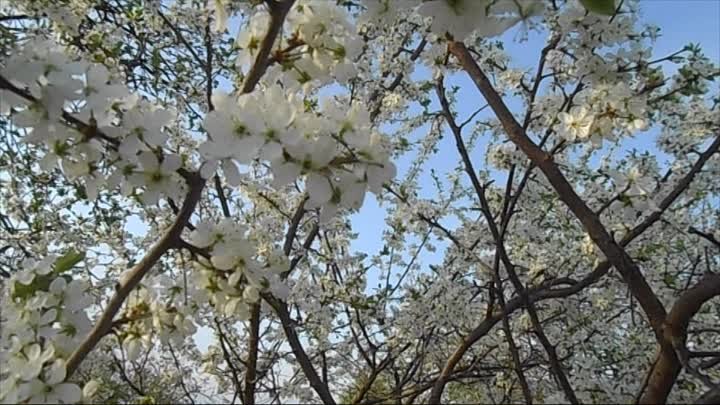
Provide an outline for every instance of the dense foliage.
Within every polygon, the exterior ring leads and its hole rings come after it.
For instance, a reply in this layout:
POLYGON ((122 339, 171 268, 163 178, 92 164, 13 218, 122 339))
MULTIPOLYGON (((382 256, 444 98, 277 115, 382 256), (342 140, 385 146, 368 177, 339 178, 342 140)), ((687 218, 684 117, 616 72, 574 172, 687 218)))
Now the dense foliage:
POLYGON ((695 43, 666 56, 652 52, 662 30, 642 22, 639 1, 581 0, 0 0, 0 292, 0 400, 7 403, 64 402, 154 403, 239 402, 244 404, 293 402, 373 404, 386 403, 647 403, 720 401, 720 97, 716 80, 720 70, 695 43), (534 67, 525 66, 508 47, 531 37, 544 38, 544 46, 523 48, 534 67))

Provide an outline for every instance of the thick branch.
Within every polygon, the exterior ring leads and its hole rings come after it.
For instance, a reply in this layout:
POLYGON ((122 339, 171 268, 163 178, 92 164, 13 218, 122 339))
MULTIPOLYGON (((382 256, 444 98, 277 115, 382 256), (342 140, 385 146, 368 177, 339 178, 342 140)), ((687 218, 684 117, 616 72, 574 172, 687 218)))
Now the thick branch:
MULTIPOLYGON (((99 130, 96 126, 85 123, 63 109, 60 114, 66 122, 70 124, 85 137, 88 139, 95 137, 102 139, 107 142, 116 147, 120 144, 119 140, 108 136, 99 130)), ((21 97, 34 104, 38 104, 41 102, 29 92, 16 86, 4 77, 0 75, 0 89, 5 89, 21 97)))
POLYGON ((267 294, 262 294, 263 298, 271 305, 280 318, 282 326, 292 350, 295 356, 311 386, 326 405, 335 405, 335 402, 328 388, 327 384, 322 381, 302 346, 300 340, 294 327, 294 323, 291 318, 286 304, 267 294))
POLYGON ((490 82, 462 43, 454 42, 449 45, 449 50, 459 61, 488 102, 502 124, 510 139, 514 143, 538 166, 554 188, 560 198, 579 220, 594 242, 606 256, 611 264, 619 271, 633 295, 637 299, 648 318, 658 339, 662 336, 662 325, 666 315, 666 310, 649 285, 632 259, 607 231, 598 217, 577 194, 554 162, 551 155, 539 148, 528 136, 509 110, 490 82))
POLYGON ((244 381, 243 400, 243 405, 255 405, 255 396, 257 369, 258 350, 259 342, 260 310, 261 306, 259 302, 252 304, 250 318, 248 349, 248 356, 244 381))
POLYGON ((303 217, 305 213, 305 204, 307 200, 307 197, 304 197, 299 204, 294 213, 291 219, 284 243, 283 244, 283 251, 286 256, 290 255, 292 248, 293 242, 296 236, 298 228, 303 217))
POLYGON ((622 239, 621 246, 625 240, 632 240, 641 234, 659 219, 666 209, 670 207, 674 202, 689 186, 697 174, 701 171, 705 164, 713 155, 717 153, 720 147, 720 134, 718 134, 714 140, 703 153, 701 153, 697 160, 693 165, 688 173, 679 181, 675 187, 658 205, 659 210, 655 211, 645 219, 642 223, 637 226, 622 239))
MULTIPOLYGON (((720 241, 716 239, 713 235, 707 232, 700 231, 699 229, 692 227, 691 226, 688 230, 689 233, 697 235, 710 242, 715 246, 719 248, 720 248, 720 241)), ((720 140, 720 137, 717 139, 720 140)))
POLYGON ((711 389, 694 401, 695 405, 715 405, 720 403, 720 389, 711 389))
POLYGON ((684 292, 675 303, 667 317, 663 330, 663 339, 656 364, 652 369, 649 378, 646 391, 639 401, 643 404, 656 404, 665 402, 681 369, 681 361, 677 353, 687 350, 685 344, 688 325, 692 318, 700 309, 703 304, 714 297, 720 296, 720 274, 710 274, 706 275, 692 288, 684 292))
MULTIPOLYGON (((356 394, 350 403, 354 405, 359 404, 372 387, 373 384, 382 371, 388 367, 393 360, 393 356, 389 353, 381 363, 377 367, 373 367, 370 375, 364 382, 362 386, 358 389, 356 394)), ((400 350, 401 353, 410 346, 407 344, 404 348, 400 350)))
MULTIPOLYGON (((525 401, 526 405, 532 405, 532 392, 523 370, 519 350, 512 335, 512 331, 509 320, 509 316, 504 316, 502 320, 502 328, 504 332, 510 353, 512 358, 513 364, 525 401)), ((498 302, 502 311, 506 312, 506 305, 505 301, 502 281, 499 272, 499 264, 496 260, 496 268, 494 273, 494 277, 497 290, 497 294, 498 302)), ((499 258, 496 251, 496 257, 499 258)))
POLYGON ((124 282, 120 283, 114 295, 108 303, 102 314, 91 331, 70 357, 66 365, 67 377, 70 377, 100 340, 104 336, 111 330, 113 319, 120 309, 125 300, 142 279, 168 250, 176 245, 184 228, 200 198, 206 181, 194 172, 188 179, 190 189, 178 215, 171 226, 138 264, 132 269, 124 282))
POLYGON ((276 40, 282 28, 286 16, 294 4, 294 0, 288 0, 274 2, 270 8, 271 15, 268 30, 261 43, 255 62, 245 78, 241 92, 246 93, 252 92, 269 65, 270 60, 269 57, 276 40))
MULTIPOLYGON (((647 230, 660 219, 662 215, 690 185, 696 175, 700 172, 707 161, 711 156, 717 152, 720 147, 720 136, 718 136, 712 144, 703 152, 687 174, 679 181, 675 187, 658 205, 659 209, 651 214, 642 222, 629 231, 619 242, 620 246, 625 247, 647 230)), ((547 294, 564 293, 568 289, 579 291, 596 282, 610 270, 610 263, 606 260, 597 265, 594 270, 576 284, 567 288, 550 292, 547 294)))
MULTIPOLYGON (((233 383, 235 387, 235 393, 232 402, 233 404, 237 396, 241 389, 241 386, 238 371, 233 363, 231 358, 230 353, 226 347, 225 342, 226 338, 222 329, 219 321, 216 316, 214 321, 217 328, 218 338, 223 354, 225 360, 232 375, 233 379, 233 383)), ((231 342, 227 342, 229 347, 230 343, 231 342)))
MULTIPOLYGON (((527 297, 517 296, 506 302, 505 307, 490 314, 468 334, 447 361, 443 369, 433 384, 433 391, 438 390, 441 394, 445 384, 451 380, 452 374, 455 369, 462 359, 467 351, 479 340, 490 332, 498 322, 518 310, 522 309, 527 303, 535 303, 543 300, 555 298, 564 298, 575 294, 581 290, 567 289, 563 289, 563 291, 548 291, 544 288, 535 288, 527 290, 527 297), (438 386, 438 381, 442 381, 442 387, 438 386)), ((439 403, 439 397, 435 402, 431 399, 430 403, 439 403)), ((433 398, 432 392, 430 397, 433 398)))
MULTIPOLYGON (((461 128, 456 124, 445 94, 442 75, 437 81, 436 90, 443 110, 443 114, 455 137, 457 148, 464 163, 465 169, 469 176, 480 201, 481 209, 496 244, 495 274, 499 271, 499 260, 503 263, 513 285, 520 296, 530 316, 535 333, 546 351, 553 372, 570 403, 578 403, 576 396, 562 368, 554 347, 547 337, 540 323, 535 306, 528 299, 525 287, 515 271, 515 267, 511 261, 504 246, 503 237, 498 228, 485 195, 485 187, 480 184, 474 169, 462 137, 461 128)), ((431 391, 430 398, 431 403, 439 402, 445 385, 445 379, 449 376, 448 371, 453 371, 445 368, 431 391)), ((521 369, 518 369, 519 376, 524 393, 527 397, 529 391, 521 369)), ((500 304, 504 307, 501 284, 496 274, 500 304)), ((506 319, 504 317, 503 321, 509 343, 512 339, 506 319)), ((510 344, 511 352, 514 345, 510 344)), ((506 201, 510 197, 506 195, 506 201)))
MULTIPOLYGON (((461 127, 456 124, 447 99, 443 82, 443 76, 437 79, 436 93, 440 101, 444 117, 454 136, 458 151, 461 156, 465 170, 468 175, 481 203, 483 213, 490 227, 494 230, 493 236, 498 236, 494 267, 493 271, 496 288, 501 311, 505 313, 507 309, 504 297, 502 280, 499 275, 500 246, 502 242, 499 238, 499 234, 494 226, 494 220, 484 195, 484 190, 477 176, 461 134, 461 127)), ((502 325, 520 385, 527 404, 532 404, 532 394, 522 369, 518 349, 513 338, 508 318, 506 315, 502 319, 502 325)), ((429 403, 439 402, 447 379, 453 370, 446 367, 436 382, 430 394, 429 403)))
POLYGON ((21 20, 28 19, 33 19, 34 17, 27 15, 6 15, 4 16, 0 16, 0 22, 11 21, 21 20))

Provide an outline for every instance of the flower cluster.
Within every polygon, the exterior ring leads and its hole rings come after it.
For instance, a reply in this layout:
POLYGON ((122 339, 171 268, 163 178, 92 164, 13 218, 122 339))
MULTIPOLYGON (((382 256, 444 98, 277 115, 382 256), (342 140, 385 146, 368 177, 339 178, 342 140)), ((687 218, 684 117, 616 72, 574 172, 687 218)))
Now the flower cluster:
POLYGON ((647 97, 640 95, 634 95, 624 82, 613 85, 598 85, 589 90, 582 91, 575 98, 576 105, 567 112, 561 112, 557 115, 560 122, 558 130, 559 136, 569 142, 591 142, 594 147, 601 147, 603 140, 613 140, 622 135, 632 135, 647 128, 649 121, 647 115, 647 97))
POLYGON ((487 160, 491 165, 499 169, 508 169, 513 165, 521 164, 527 160, 524 154, 511 142, 507 142, 496 145, 494 145, 488 149, 487 160))
POLYGON ((180 157, 173 154, 163 154, 162 149, 168 137, 164 130, 175 114, 139 99, 113 78, 104 66, 87 62, 62 52, 58 46, 47 42, 32 42, 11 58, 0 73, 23 92, 27 92, 27 97, 21 97, 15 92, 3 91, 2 96, 7 104, 2 110, 10 113, 13 124, 28 131, 25 141, 45 146, 46 153, 40 164, 43 169, 51 170, 58 166, 68 178, 83 180, 89 199, 95 199, 100 186, 113 187, 119 185, 125 194, 130 194, 137 187, 144 187, 142 201, 147 204, 155 204, 161 195, 179 198, 184 188, 184 183, 176 172, 182 165, 180 157))
MULTIPOLYGON (((449 352, 473 360, 467 387, 450 386, 438 401, 484 403, 497 400, 518 401, 522 394, 510 365, 522 370, 538 401, 564 400, 533 344, 532 320, 511 271, 532 296, 544 332, 556 351, 580 402, 628 402, 640 388, 639 360, 651 364, 656 345, 618 277, 595 276, 604 255, 547 178, 512 141, 492 111, 468 101, 463 88, 476 92, 448 41, 462 41, 530 139, 552 156, 546 163, 555 166, 642 271, 647 284, 667 308, 719 259, 704 247, 719 238, 716 211, 718 154, 708 147, 719 127, 720 109, 710 98, 718 68, 694 46, 652 61, 653 28, 638 29, 637 0, 625 0, 613 17, 588 12, 579 1, 495 0, 303 0, 176 2, 148 0, 136 8, 124 1, 71 0, 66 7, 46 7, 52 0, 0 0, 0 9, 12 2, 0 25, 0 98, 0 130, 9 140, 0 146, 0 178, 9 185, 0 198, 0 248, 13 257, 0 265, 3 291, 0 342, 0 402, 76 402, 96 394, 121 402, 194 402, 211 386, 197 370, 218 378, 210 400, 227 401, 239 382, 256 397, 317 402, 323 384, 333 396, 387 362, 410 372, 400 383, 381 370, 371 388, 394 393, 424 391, 435 374, 447 372, 449 382, 470 369, 446 369, 449 352), (519 68, 504 37, 488 40, 541 13, 547 24, 537 31, 547 46, 532 53, 537 69, 519 68), (94 247, 84 267, 97 281, 91 291, 84 275, 69 271, 84 255, 47 256, 45 252, 82 244, 94 247), (93 350, 77 371, 65 366, 82 341, 93 350), (88 315, 111 322, 109 333, 95 341, 88 315), (438 78, 447 83, 449 108, 438 114, 438 78), (649 218, 656 222, 627 244, 628 231, 649 218), (646 129, 660 150, 632 138, 646 129), (460 137, 449 137, 447 123, 455 118, 462 131, 460 137), (320 384, 308 385, 310 368, 324 371, 320 384), (77 383, 88 373, 99 379, 81 390, 77 383), (216 335, 207 352, 200 346, 206 332, 216 335), (356 217, 368 190, 377 196, 356 217), (471 343, 458 349, 457 333, 474 338, 471 343), (389 185, 397 173, 392 158, 401 163, 403 178, 389 185), (154 385, 174 393, 158 399, 154 385), (303 350, 313 364, 297 366, 303 350), (95 306, 111 297, 122 305, 95 306), (687 62, 672 74, 665 65, 687 62), (63 46, 37 39, 55 37, 63 46), (259 344, 244 345, 254 333, 259 344), (489 231, 493 220, 501 235, 489 231)), ((713 342, 698 332, 718 322, 710 303, 694 316, 687 340, 689 350, 710 350, 713 342)), ((691 377, 668 401, 691 402, 701 386, 691 377)))
POLYGON ((23 269, 8 280, 10 288, 9 294, 3 296, 2 304, 3 314, 2 331, 0 335, 0 374, 4 375, 0 390, 0 399, 5 403, 44 403, 53 402, 74 403, 80 401, 83 394, 77 385, 65 382, 66 371, 65 362, 80 341, 90 329, 91 323, 85 311, 91 301, 87 292, 88 284, 80 280, 72 280, 66 273, 67 256, 59 257, 50 256, 40 261, 28 259, 22 264, 23 269))
POLYGON ((473 32, 480 37, 491 37, 501 34, 519 22, 542 12, 543 6, 539 3, 532 0, 508 1, 484 0, 434 0, 424 2, 419 6, 417 11, 420 15, 432 18, 431 31, 439 35, 449 34, 456 40, 463 40, 473 32))
POLYGON ((487 0, 430 0, 426 1, 414 0, 398 2, 389 0, 364 0, 363 5, 365 9, 361 16, 360 25, 370 23, 380 26, 391 23, 404 11, 412 13, 429 20, 429 26, 432 33, 444 38, 449 35, 455 40, 463 40, 472 34, 482 37, 491 37, 501 34, 519 22, 540 14, 544 10, 541 3, 531 0, 509 1, 487 0))
POLYGON ((167 277, 159 276, 155 285, 149 283, 136 291, 129 297, 124 314, 116 324, 123 326, 118 333, 122 341, 125 358, 132 361, 138 358, 142 350, 151 347, 153 335, 157 335, 163 345, 171 342, 176 346, 182 345, 185 339, 193 335, 196 331, 196 326, 192 319, 195 315, 192 306, 186 304, 180 297, 179 290, 167 277))
POLYGON ((207 259, 199 259, 193 274, 193 299, 198 302, 208 302, 227 316, 234 316, 241 320, 249 318, 250 305, 258 302, 261 291, 268 290, 281 297, 286 295, 278 274, 288 270, 288 263, 281 251, 262 252, 246 235, 247 228, 230 218, 226 218, 218 223, 201 222, 190 235, 189 243, 198 248, 208 250, 207 259))
POLYGON ((214 97, 216 109, 208 114, 204 124, 210 138, 199 149, 206 161, 201 171, 204 177, 210 177, 220 164, 229 183, 237 185, 241 179, 237 164, 248 164, 256 159, 269 160, 276 187, 284 186, 305 175, 305 187, 311 202, 308 208, 322 207, 321 220, 326 223, 340 208, 358 209, 362 204, 366 189, 379 194, 383 184, 395 176, 395 166, 389 160, 382 136, 371 128, 367 111, 358 103, 347 106, 327 98, 320 106, 320 112, 306 111, 298 98, 287 97, 279 86, 272 86, 264 91, 236 97, 221 94, 214 97))
MULTIPOLYGON (((300 0, 290 9, 285 22, 285 35, 279 38, 274 48, 280 50, 277 57, 279 63, 267 71, 267 78, 270 82, 279 81, 287 88, 292 88, 324 85, 334 81, 345 84, 357 73, 354 62, 362 50, 363 43, 358 36, 349 16, 346 11, 331 2, 312 0, 300 0)), ((240 50, 236 63, 238 67, 244 69, 253 64, 265 35, 270 17, 268 10, 263 7, 255 7, 251 16, 247 20, 247 26, 240 30, 236 39, 236 45, 240 50)))

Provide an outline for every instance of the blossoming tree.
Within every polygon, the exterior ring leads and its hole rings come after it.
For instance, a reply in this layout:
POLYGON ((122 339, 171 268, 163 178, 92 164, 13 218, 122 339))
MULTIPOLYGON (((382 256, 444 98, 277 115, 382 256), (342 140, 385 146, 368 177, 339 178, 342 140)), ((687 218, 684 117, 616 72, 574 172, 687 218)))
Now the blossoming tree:
POLYGON ((720 400, 720 225, 720 98, 713 82, 720 70, 693 44, 667 56, 653 53, 660 29, 642 23, 636 0, 246 0, 21 0, 0 2, 0 208, 1 291, 0 400, 10 403, 79 402, 387 403, 712 402, 720 400), (520 67, 506 50, 501 35, 512 28, 520 42, 531 32, 545 39, 543 48, 526 50, 536 60, 533 68, 520 67), (378 248, 358 246, 358 213, 369 199, 378 204, 378 248))

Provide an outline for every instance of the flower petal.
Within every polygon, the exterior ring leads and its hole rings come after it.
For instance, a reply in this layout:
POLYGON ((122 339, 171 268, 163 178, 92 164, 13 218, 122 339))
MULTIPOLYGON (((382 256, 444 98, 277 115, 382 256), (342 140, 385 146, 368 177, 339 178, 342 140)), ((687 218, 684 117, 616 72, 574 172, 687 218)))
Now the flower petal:
POLYGON ((52 385, 58 384, 64 381, 66 376, 66 366, 65 361, 61 359, 57 359, 49 368, 46 382, 47 384, 52 385))
POLYGON ((161 165, 161 172, 174 172, 182 166, 182 161, 181 157, 175 154, 168 154, 170 155, 165 155, 163 161, 161 165))
POLYGON ((239 185, 242 178, 238 169, 236 165, 233 161, 229 159, 222 160, 222 167, 224 175, 227 180, 228 184, 235 187, 239 185))
POLYGON ((56 395, 63 403, 68 404, 73 404, 79 402, 82 398, 82 391, 77 384, 72 384, 68 383, 64 383, 58 385, 54 387, 54 391, 56 395))
POLYGON ((314 173, 308 175, 306 182, 306 186, 310 199, 318 204, 323 204, 329 201, 332 197, 332 190, 329 179, 327 177, 314 173))
POLYGON ((211 261, 212 265, 220 270, 229 270, 235 267, 236 263, 236 257, 229 255, 225 255, 221 256, 212 256, 211 261))
POLYGON ((151 152, 143 151, 137 157, 144 171, 153 171, 159 169, 159 164, 157 159, 155 155, 151 152))

